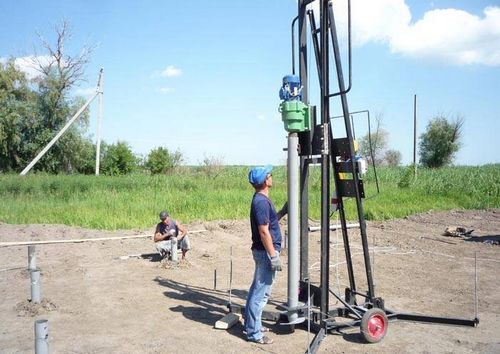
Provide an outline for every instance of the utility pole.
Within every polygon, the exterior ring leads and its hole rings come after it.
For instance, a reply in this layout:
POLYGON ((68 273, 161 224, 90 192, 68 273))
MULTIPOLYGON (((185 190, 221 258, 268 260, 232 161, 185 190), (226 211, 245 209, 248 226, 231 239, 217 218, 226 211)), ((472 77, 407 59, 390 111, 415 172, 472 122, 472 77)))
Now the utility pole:
POLYGON ((101 68, 99 76, 98 85, 94 94, 88 100, 74 115, 54 137, 30 163, 25 168, 20 174, 22 176, 26 175, 33 167, 58 140, 66 131, 80 116, 87 108, 98 95, 101 100, 100 102, 98 120, 98 129, 96 147, 97 151, 96 162, 96 174, 98 174, 99 164, 98 158, 99 152, 100 136, 100 132, 99 128, 100 124, 100 115, 102 111, 102 83, 101 81, 103 73, 103 69, 101 68))
POLYGON ((101 68, 99 76, 97 89, 98 99, 98 103, 99 103, 97 116, 96 133, 96 158, 95 175, 98 176, 100 172, 100 155, 101 133, 102 110, 103 102, 103 68, 101 68))

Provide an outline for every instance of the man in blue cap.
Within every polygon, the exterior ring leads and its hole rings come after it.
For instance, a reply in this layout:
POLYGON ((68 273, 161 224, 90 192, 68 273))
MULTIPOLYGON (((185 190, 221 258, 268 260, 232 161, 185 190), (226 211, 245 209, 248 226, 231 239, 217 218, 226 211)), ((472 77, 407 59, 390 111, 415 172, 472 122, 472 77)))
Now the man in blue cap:
POLYGON ((271 165, 254 167, 249 171, 248 178, 255 191, 251 204, 250 219, 252 235, 252 252, 255 264, 255 271, 253 281, 248 294, 245 309, 245 327, 247 340, 262 344, 271 344, 274 340, 262 334, 269 329, 262 327, 261 319, 262 312, 268 300, 276 271, 281 271, 281 263, 279 255, 282 240, 279 221, 287 212, 287 202, 280 211, 276 212, 273 204, 269 198, 269 190, 273 185, 271 165))

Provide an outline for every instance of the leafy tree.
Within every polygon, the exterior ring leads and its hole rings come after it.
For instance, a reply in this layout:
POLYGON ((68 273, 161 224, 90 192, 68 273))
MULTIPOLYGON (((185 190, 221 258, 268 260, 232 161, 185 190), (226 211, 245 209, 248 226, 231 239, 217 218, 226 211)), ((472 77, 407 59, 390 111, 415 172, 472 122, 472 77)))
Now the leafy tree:
POLYGON ((163 174, 168 172, 179 165, 182 161, 182 155, 180 151, 170 152, 167 148, 159 147, 152 150, 148 155, 145 163, 145 167, 153 174, 163 174))
POLYGON ((373 165, 373 161, 378 165, 383 163, 385 151, 387 150, 388 140, 388 132, 382 128, 382 115, 380 112, 375 118, 376 123, 376 127, 375 131, 371 133, 371 137, 368 133, 362 137, 359 141, 359 152, 362 156, 366 158, 369 164, 373 165))
POLYGON ((385 151, 386 151, 388 142, 388 132, 382 128, 378 128, 377 131, 371 134, 371 149, 370 146, 370 138, 368 133, 362 137, 359 141, 360 148, 359 149, 360 154, 367 159, 368 163, 373 165, 372 154, 376 164, 379 165, 383 163, 385 151))
POLYGON ((101 166, 102 173, 108 175, 120 175, 127 174, 136 170, 139 160, 133 153, 127 142, 119 141, 115 144, 108 145, 106 144, 102 144, 101 148, 103 152, 103 156, 101 166))
MULTIPOLYGON (((39 35, 43 47, 48 54, 42 62, 39 55, 34 55, 33 64, 41 75, 34 79, 38 89, 37 118, 33 120, 32 124, 26 126, 24 132, 26 143, 24 147, 24 154, 28 160, 33 158, 54 136, 85 102, 82 98, 70 99, 70 90, 83 78, 84 69, 89 60, 91 49, 85 45, 78 55, 68 55, 65 50, 66 41, 71 37, 68 22, 64 21, 56 30, 56 41, 53 45, 39 35)), ((85 111, 40 161, 34 169, 55 173, 60 172, 84 172, 79 168, 82 159, 81 152, 90 150, 91 142, 83 136, 88 127, 88 111, 85 111)))
POLYGON ((34 116, 35 94, 30 88, 25 74, 16 68, 12 59, 10 59, 4 64, 0 63, 0 171, 7 171, 18 170, 23 163, 22 152, 21 153, 24 141, 22 133, 23 129, 34 116))
POLYGON ((67 130, 68 136, 60 139, 59 143, 64 152, 62 159, 62 170, 68 173, 72 173, 95 174, 95 165, 96 149, 94 144, 88 139, 83 137, 83 133, 76 132, 75 130, 67 130))
POLYGON ((420 158, 420 162, 424 167, 437 168, 451 164, 453 160, 455 153, 459 150, 461 143, 462 130, 464 122, 464 117, 458 116, 452 121, 448 121, 447 117, 441 115, 432 119, 428 124, 425 131, 420 137, 419 150, 420 158))
POLYGON ((401 163, 402 156, 400 152, 398 150, 390 149, 385 152, 385 158, 384 156, 385 164, 388 166, 399 166, 401 163))
POLYGON ((224 169, 224 160, 222 156, 212 156, 204 155, 204 157, 202 165, 202 169, 205 174, 210 177, 215 177, 221 173, 224 169))
MULTIPOLYGON (((89 62, 90 50, 86 45, 78 55, 68 55, 65 51, 65 44, 70 35, 68 23, 64 22, 56 30, 56 42, 53 46, 39 35, 42 45, 49 55, 40 56, 35 55, 32 63, 41 75, 31 80, 16 67, 13 58, 4 64, 0 63, 0 171, 19 171, 30 162, 67 122, 84 103, 82 98, 70 98, 70 92, 76 83, 82 80, 85 65, 89 62)), ((66 172, 90 173, 89 159, 94 146, 85 135, 88 125, 88 111, 85 111, 80 117, 36 165, 35 169, 53 173, 66 172)))

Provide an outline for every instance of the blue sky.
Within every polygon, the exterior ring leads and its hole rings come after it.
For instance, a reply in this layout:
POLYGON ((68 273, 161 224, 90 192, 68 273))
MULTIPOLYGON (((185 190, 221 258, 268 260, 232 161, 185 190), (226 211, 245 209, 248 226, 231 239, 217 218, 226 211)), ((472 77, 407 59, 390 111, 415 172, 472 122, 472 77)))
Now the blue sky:
MULTIPOLYGON (((84 81, 74 93, 85 94, 94 86, 101 66, 105 71, 102 137, 106 142, 127 141, 135 152, 143 155, 158 146, 181 150, 188 164, 199 164, 206 157, 222 159, 226 164, 284 164, 286 136, 277 108, 279 104, 278 92, 282 77, 291 72, 290 24, 297 11, 295 0, 217 1, 104 1, 84 0, 65 1, 5 0, 0 2, 0 60, 15 56, 21 68, 24 58, 34 55, 33 47, 39 44, 36 31, 53 42, 54 27, 65 18, 70 22, 73 35, 65 50, 75 55, 85 43, 96 44, 84 81)), ((389 147, 401 151, 404 164, 411 162, 413 137, 413 94, 418 95, 418 135, 422 133, 430 119, 439 114, 460 115, 465 118, 463 145, 455 160, 456 164, 474 165, 500 162, 500 1, 434 0, 353 0, 353 88, 348 97, 350 111, 369 109, 372 117, 381 116, 383 128, 389 132, 389 147)), ((345 0, 335 2, 339 28, 345 24, 345 0)), ((311 104, 318 104, 317 79, 311 67, 311 104)), ((356 135, 366 133, 366 121, 360 116, 356 118, 356 135)), ((90 134, 95 134, 96 104, 91 109, 90 134)), ((339 100, 332 100, 332 116, 341 113, 339 100)), ((343 135, 343 130, 335 127, 334 134, 343 135)))

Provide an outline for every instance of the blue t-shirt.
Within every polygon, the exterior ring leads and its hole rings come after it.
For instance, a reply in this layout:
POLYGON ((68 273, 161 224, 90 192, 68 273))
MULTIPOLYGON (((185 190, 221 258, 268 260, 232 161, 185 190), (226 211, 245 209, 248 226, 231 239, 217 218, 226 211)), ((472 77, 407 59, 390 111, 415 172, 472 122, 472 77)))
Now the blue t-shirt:
POLYGON ((266 196, 261 193, 255 193, 253 197, 251 205, 250 218, 252 237, 252 250, 265 250, 264 246, 262 242, 258 227, 260 225, 269 225, 269 231, 272 237, 273 246, 277 252, 280 252, 282 239, 277 213, 271 201, 266 196))

